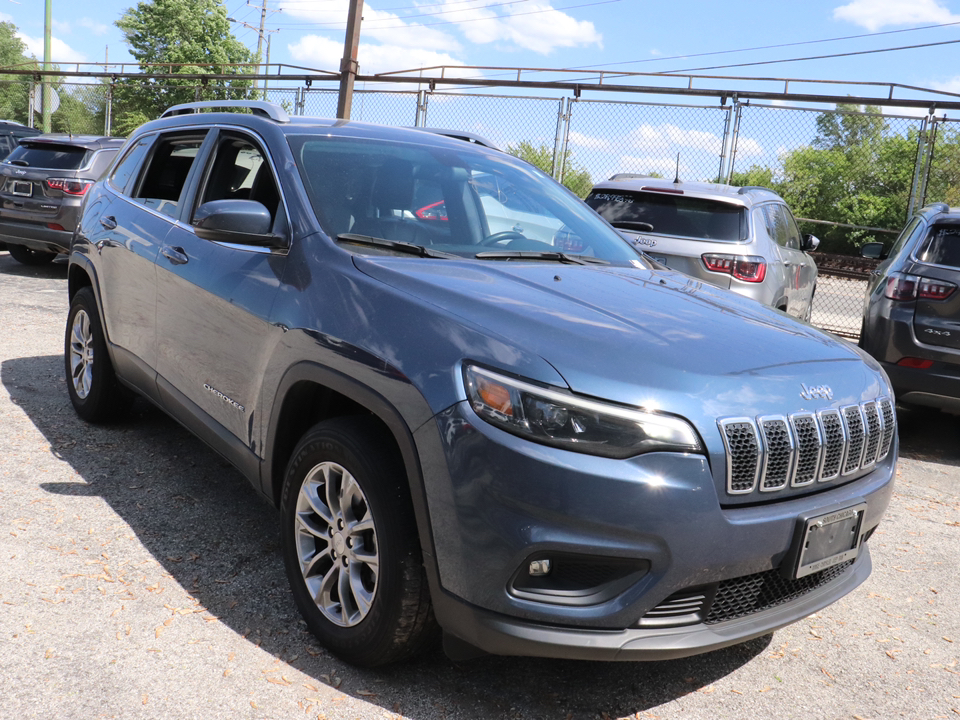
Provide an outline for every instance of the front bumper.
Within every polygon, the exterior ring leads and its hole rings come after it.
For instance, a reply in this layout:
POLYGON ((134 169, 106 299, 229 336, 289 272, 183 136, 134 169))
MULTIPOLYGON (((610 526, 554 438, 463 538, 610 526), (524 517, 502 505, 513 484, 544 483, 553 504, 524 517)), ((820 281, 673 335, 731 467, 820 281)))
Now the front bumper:
POLYGON ((868 549, 864 546, 857 560, 839 579, 790 603, 735 620, 709 625, 701 623, 679 627, 654 629, 593 630, 531 623, 482 610, 448 595, 435 604, 436 615, 442 627, 469 645, 489 654, 609 661, 644 661, 676 659, 729 647, 775 631, 818 611, 840 599, 864 582, 870 575, 872 564, 868 549))
POLYGON ((723 507, 706 456, 656 452, 619 462, 536 445, 494 428, 476 417, 464 402, 437 417, 445 461, 425 462, 425 487, 434 541, 437 583, 434 601, 438 619, 446 632, 489 653, 593 659, 665 659, 704 652, 757 637, 807 616, 850 592, 870 575, 870 559, 864 545, 856 561, 825 583, 762 605, 745 617, 732 615, 707 624, 706 611, 670 622, 650 621, 651 614, 683 592, 767 574, 779 575, 779 566, 790 562, 799 517, 866 502, 861 534, 866 536, 878 523, 891 497, 896 448, 868 475, 809 494, 742 507, 723 507), (598 571, 627 562, 637 571, 626 584, 609 583, 615 592, 581 593, 580 599, 520 592, 517 581, 536 558, 595 558, 598 571))

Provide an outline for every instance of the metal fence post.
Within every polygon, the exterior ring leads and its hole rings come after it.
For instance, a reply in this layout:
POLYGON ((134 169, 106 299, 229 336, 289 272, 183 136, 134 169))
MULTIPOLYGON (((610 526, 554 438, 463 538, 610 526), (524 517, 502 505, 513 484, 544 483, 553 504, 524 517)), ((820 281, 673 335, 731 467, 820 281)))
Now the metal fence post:
POLYGON ((566 166, 570 128, 572 116, 572 108, 576 98, 566 98, 566 113, 563 112, 563 99, 560 104, 561 110, 560 122, 558 125, 559 153, 558 154, 555 145, 554 164, 554 171, 553 176, 559 182, 563 182, 566 166))
POLYGON ((554 141, 552 161, 550 172, 551 177, 557 178, 559 169, 559 153, 564 133, 563 129, 565 121, 565 117, 564 106, 566 102, 566 98, 561 98, 558 103, 556 131, 554 141))
POLYGON ((415 127, 426 127, 426 123, 429 93, 425 90, 419 90, 417 94, 417 107, 415 123, 415 127))
POLYGON ((927 134, 931 116, 927 116, 922 119, 921 126, 919 130, 914 170, 907 210, 907 219, 911 218, 916 206, 921 178, 921 170, 923 166, 925 155, 927 134))
POLYGON ((112 104, 115 87, 115 83, 111 82, 108 86, 104 111, 104 133, 107 137, 111 135, 112 123, 112 104))
MULTIPOLYGON (((727 108, 720 151, 720 162, 717 176, 718 182, 724 182, 729 174, 729 152, 731 139, 730 135, 731 131, 732 117, 733 106, 727 108)), ((725 98, 722 98, 721 104, 725 103, 725 98)))
POLYGON ((940 122, 937 118, 931 115, 932 120, 926 143, 927 147, 925 161, 925 166, 918 191, 917 196, 920 200, 920 207, 924 206, 927 201, 927 193, 933 162, 937 135, 940 122))
POLYGON ((743 105, 734 97, 731 109, 733 116, 731 135, 730 152, 726 175, 723 182, 730 184, 732 180, 732 176, 735 171, 736 156, 739 139, 743 105))
POLYGON ((28 126, 32 128, 34 127, 34 107, 36 99, 36 81, 31 81, 30 85, 28 105, 28 126))

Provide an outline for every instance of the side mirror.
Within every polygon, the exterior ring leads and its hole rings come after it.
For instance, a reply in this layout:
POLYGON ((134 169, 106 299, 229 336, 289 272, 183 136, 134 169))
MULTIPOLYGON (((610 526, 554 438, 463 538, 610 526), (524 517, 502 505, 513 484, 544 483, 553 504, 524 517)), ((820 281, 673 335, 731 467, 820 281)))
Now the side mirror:
POLYGON ((801 244, 801 249, 806 252, 814 251, 818 248, 820 241, 817 237, 811 234, 808 234, 803 236, 801 244))
POLYGON ((283 243, 282 238, 270 233, 273 222, 270 212, 261 202, 241 199, 225 199, 207 202, 199 206, 194 215, 193 226, 198 237, 207 240, 219 242, 229 242, 268 247, 280 247, 283 243))
POLYGON ((885 256, 884 247, 885 249, 884 243, 878 242, 869 242, 861 246, 861 256, 870 259, 883 259, 885 256))

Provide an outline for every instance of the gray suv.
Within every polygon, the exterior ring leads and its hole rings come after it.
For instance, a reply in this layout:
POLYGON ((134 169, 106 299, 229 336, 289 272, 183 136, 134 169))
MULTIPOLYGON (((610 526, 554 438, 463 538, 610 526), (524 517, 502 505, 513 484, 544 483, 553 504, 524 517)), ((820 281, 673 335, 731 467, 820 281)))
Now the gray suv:
POLYGON ((762 305, 657 267, 583 203, 533 166, 496 150, 423 131, 295 116, 272 104, 242 101, 240 114, 205 103, 178 106, 134 132, 112 168, 88 192, 69 261, 65 359, 69 397, 80 417, 97 422, 119 417, 135 392, 165 410, 235 465, 280 513, 281 546, 293 597, 310 628, 330 650, 355 664, 370 666, 406 658, 441 635, 452 658, 488 653, 613 660, 675 658, 720 648, 771 632, 830 604, 863 583, 872 568, 867 544, 890 499, 898 444, 891 390, 879 366, 857 349, 762 305), (576 253, 515 229, 492 229, 480 191, 494 182, 505 193, 523 200, 579 244, 576 253))
POLYGON ((924 208, 910 220, 887 254, 883 243, 867 243, 862 250, 864 256, 884 259, 870 277, 865 297, 863 319, 859 345, 880 362, 889 376, 899 402, 927 406, 960 413, 960 244, 960 210, 938 203, 924 208))
POLYGON ((37 265, 51 262, 58 254, 68 252, 83 198, 88 189, 110 164, 124 141, 120 138, 76 135, 50 134, 24 138, 0 164, 0 242, 5 243, 12 257, 24 264, 37 265))
POLYGON ((727 289, 805 320, 810 318, 817 277, 817 267, 806 251, 815 250, 820 241, 812 235, 802 236, 791 212, 782 198, 769 189, 694 182, 681 182, 628 174, 619 174, 595 186, 586 199, 587 204, 660 263, 708 283, 727 289))

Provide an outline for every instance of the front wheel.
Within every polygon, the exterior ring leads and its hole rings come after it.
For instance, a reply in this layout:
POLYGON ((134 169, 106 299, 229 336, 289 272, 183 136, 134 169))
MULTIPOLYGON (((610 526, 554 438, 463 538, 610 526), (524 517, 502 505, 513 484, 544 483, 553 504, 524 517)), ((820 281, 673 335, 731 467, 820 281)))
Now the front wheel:
POLYGON ((16 260, 22 264, 33 266, 45 265, 53 261, 58 254, 54 252, 41 251, 32 249, 25 246, 11 243, 7 247, 9 254, 16 260))
POLYGON ((301 439, 288 466, 281 502, 281 542, 287 574, 298 608, 321 643, 341 658, 357 666, 372 667, 408 658, 433 640, 435 625, 403 466, 390 438, 377 422, 367 418, 344 418, 318 423, 301 439))
POLYGON ((75 411, 86 421, 96 423, 117 419, 128 409, 133 395, 117 381, 106 347, 105 338, 93 292, 89 286, 79 290, 72 299, 66 326, 64 355, 68 392, 75 411))

